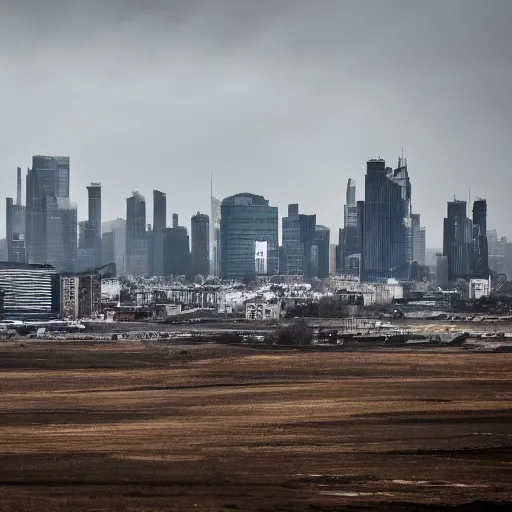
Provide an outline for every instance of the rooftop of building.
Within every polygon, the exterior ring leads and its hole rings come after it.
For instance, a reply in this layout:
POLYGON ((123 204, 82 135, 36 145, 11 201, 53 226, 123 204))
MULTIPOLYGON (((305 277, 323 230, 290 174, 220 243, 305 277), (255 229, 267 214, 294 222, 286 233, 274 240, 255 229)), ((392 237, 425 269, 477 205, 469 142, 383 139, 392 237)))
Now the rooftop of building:
POLYGON ((4 261, 0 261, 0 269, 6 269, 29 270, 47 270, 51 271, 51 270, 55 271, 55 269, 52 265, 46 264, 34 264, 14 262, 4 261))
POLYGON ((245 192, 230 196, 226 198, 222 201, 222 205, 227 205, 250 206, 269 206, 269 201, 262 196, 249 193, 245 192), (245 202, 242 200, 246 200, 245 202))

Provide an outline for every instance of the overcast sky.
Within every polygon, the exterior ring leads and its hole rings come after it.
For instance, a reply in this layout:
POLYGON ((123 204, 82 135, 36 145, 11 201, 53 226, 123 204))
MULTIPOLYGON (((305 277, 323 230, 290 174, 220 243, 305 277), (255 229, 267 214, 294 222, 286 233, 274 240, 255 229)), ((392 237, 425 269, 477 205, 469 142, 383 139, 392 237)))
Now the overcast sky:
MULTIPOLYGON (((317 221, 330 227, 332 242, 341 226, 347 178, 358 180, 357 199, 363 199, 366 159, 380 156, 394 166, 403 145, 409 166, 414 211, 421 214, 429 247, 440 247, 447 200, 479 195, 489 201, 489 226, 497 228, 500 235, 512 236, 510 220, 512 117, 512 0, 353 0, 165 0, 0 0, 0 173, 3 195, 15 195, 15 167, 28 168, 33 154, 71 156, 71 196, 78 203, 79 219, 87 218, 86 185, 93 180, 103 183, 103 220, 126 216, 126 198, 136 189, 146 196, 148 219, 151 223, 153 188, 167 192, 168 218, 176 211, 186 226, 196 211, 209 213, 210 173, 214 174, 214 194, 220 198, 243 191, 264 195, 285 214, 287 203, 298 202, 303 213, 317 213, 317 221)), ((0 235, 5 233, 5 208, 0 212, 0 235)))

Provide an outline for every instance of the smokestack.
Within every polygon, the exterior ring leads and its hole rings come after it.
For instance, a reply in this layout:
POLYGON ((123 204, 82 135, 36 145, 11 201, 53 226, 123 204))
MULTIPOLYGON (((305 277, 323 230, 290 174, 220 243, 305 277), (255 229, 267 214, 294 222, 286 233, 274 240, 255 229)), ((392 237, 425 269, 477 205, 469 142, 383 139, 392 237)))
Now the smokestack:
POLYGON ((21 205, 21 168, 17 166, 17 205, 21 205))
POLYGON ((177 228, 178 226, 178 214, 176 213, 175 212, 172 216, 172 226, 173 228, 177 228))

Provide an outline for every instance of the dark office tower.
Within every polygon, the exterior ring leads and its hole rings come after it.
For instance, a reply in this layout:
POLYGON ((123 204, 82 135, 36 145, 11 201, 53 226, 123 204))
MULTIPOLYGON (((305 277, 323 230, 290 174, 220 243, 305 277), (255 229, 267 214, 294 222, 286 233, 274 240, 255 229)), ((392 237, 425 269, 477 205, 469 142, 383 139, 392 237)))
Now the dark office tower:
POLYGON ((275 275, 279 270, 278 219, 278 208, 269 206, 269 201, 262 196, 246 193, 242 193, 223 199, 221 206, 221 278, 226 279, 241 279, 245 277, 257 275, 275 275))
POLYGON ((359 262, 358 275, 361 281, 364 281, 364 257, 363 250, 364 252, 363 244, 364 236, 365 214, 365 201, 357 201, 357 212, 358 234, 359 247, 360 255, 359 262))
POLYGON ((153 262, 153 272, 149 273, 156 276, 164 276, 163 267, 163 235, 162 231, 167 227, 167 218, 166 214, 167 210, 166 201, 166 194, 157 190, 153 190, 153 236, 154 240, 153 245, 153 251, 154 255, 153 262))
POLYGON ((327 278, 329 275, 329 258, 330 236, 330 231, 327 227, 320 225, 316 225, 314 241, 313 240, 312 263, 314 277, 323 278, 327 278))
POLYGON ((146 223, 146 206, 144 197, 138 192, 133 192, 132 197, 127 199, 126 237, 126 273, 136 276, 142 276, 147 274, 147 250, 148 246, 147 242, 146 223))
POLYGON ((358 234, 357 214, 356 193, 356 182, 352 179, 348 180, 346 195, 346 203, 344 209, 344 226, 340 241, 340 254, 339 259, 340 266, 339 270, 344 273, 346 270, 348 259, 351 255, 356 254, 360 252, 358 234))
POLYGON ((172 228, 176 228, 179 227, 179 223, 178 214, 176 213, 175 212, 172 216, 172 228))
POLYGON ((385 166, 385 161, 381 159, 367 161, 367 173, 365 179, 364 225, 363 231, 362 264, 365 281, 382 281, 395 276, 396 272, 412 258, 412 233, 410 217, 410 210, 411 188, 405 159, 400 157, 398 167, 395 171, 385 166))
POLYGON ((448 268, 448 279, 450 283, 458 278, 468 278, 471 274, 472 250, 472 241, 473 237, 472 222, 467 216, 466 201, 456 201, 448 202, 447 216, 444 220, 443 247, 443 255, 447 258, 448 268))
POLYGON ((473 252, 472 269, 474 277, 487 279, 489 275, 489 255, 487 237, 487 203, 485 199, 479 199, 473 203, 473 252))
POLYGON ((303 275, 303 252, 300 234, 300 220, 298 204, 290 204, 288 207, 288 216, 282 218, 282 255, 283 261, 280 260, 281 273, 289 275, 303 275))
POLYGON ((317 270, 314 265, 314 247, 316 232, 316 214, 310 215, 306 215, 300 214, 300 236, 303 259, 303 276, 307 278, 317 277, 317 270))
POLYGON ((101 183, 91 183, 91 185, 87 187, 88 193, 88 221, 86 239, 87 248, 90 249, 93 255, 93 267, 100 267, 102 260, 102 231, 101 208, 101 183))
POLYGON ((201 275, 206 278, 209 274, 209 215, 198 213, 191 218, 191 258, 192 276, 201 275))
POLYGON ((185 227, 175 226, 177 227, 167 228, 163 230, 163 256, 164 274, 166 277, 175 276, 184 276, 190 280, 190 249, 188 232, 185 227))

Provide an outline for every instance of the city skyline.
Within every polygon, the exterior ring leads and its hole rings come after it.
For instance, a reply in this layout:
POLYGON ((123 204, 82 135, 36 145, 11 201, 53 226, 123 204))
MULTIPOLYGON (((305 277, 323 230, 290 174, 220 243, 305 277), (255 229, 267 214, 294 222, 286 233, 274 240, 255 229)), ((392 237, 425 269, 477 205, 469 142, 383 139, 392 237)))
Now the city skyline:
MULTIPOLYGON (((210 174, 214 174, 214 196, 223 198, 246 190, 265 196, 283 213, 291 202, 299 203, 303 211, 313 212, 334 234, 342 226, 344 188, 349 177, 362 184, 365 162, 372 157, 394 161, 403 145, 415 194, 412 207, 422 215, 429 247, 441 247, 445 203, 454 196, 467 200, 469 186, 475 196, 486 197, 490 206, 488 224, 510 238, 512 233, 505 215, 509 192, 498 184, 507 178, 511 107, 508 90, 512 75, 507 49, 511 44, 509 26, 512 9, 510 2, 494 1, 491 9, 479 2, 350 2, 259 2, 252 5, 232 2, 145 2, 142 8, 130 2, 82 2, 73 6, 59 0, 42 1, 40 9, 25 0, 7 1, 0 22, 0 78, 6 89, 0 135, 6 149, 0 156, 0 172, 8 196, 15 197, 15 179, 11 177, 19 164, 26 170, 33 153, 70 155, 73 167, 70 196, 78 203, 79 220, 87 219, 87 186, 91 181, 103 183, 103 219, 122 218, 126 199, 134 189, 149 198, 154 188, 166 192, 169 210, 188 220, 197 210, 209 212, 210 174), (45 119, 45 130, 31 119, 45 119), (319 186, 311 193, 311 176, 319 186), (36 30, 42 22, 47 30, 36 30)), ((5 212, 0 213, 1 237, 5 236, 5 212)))

